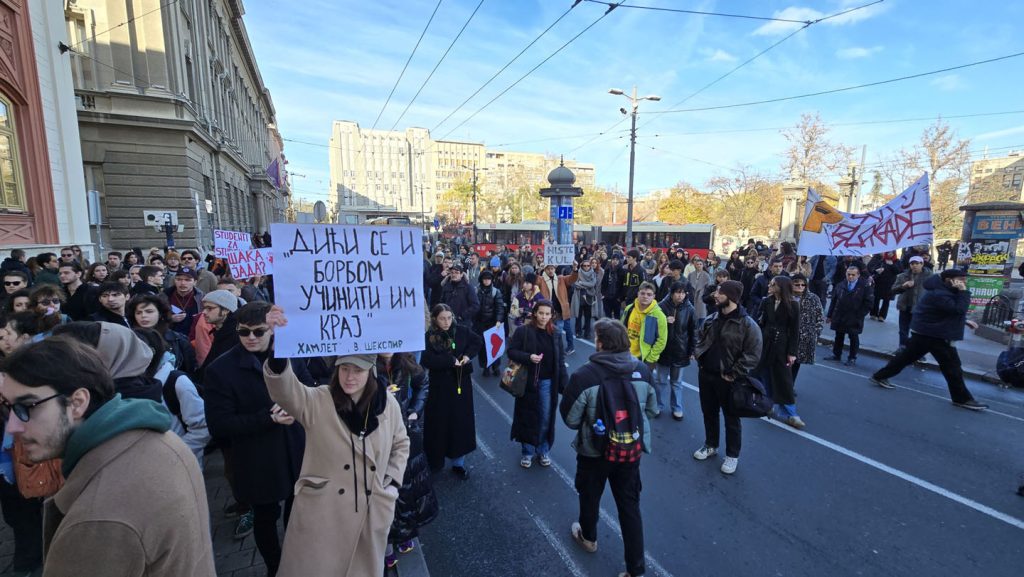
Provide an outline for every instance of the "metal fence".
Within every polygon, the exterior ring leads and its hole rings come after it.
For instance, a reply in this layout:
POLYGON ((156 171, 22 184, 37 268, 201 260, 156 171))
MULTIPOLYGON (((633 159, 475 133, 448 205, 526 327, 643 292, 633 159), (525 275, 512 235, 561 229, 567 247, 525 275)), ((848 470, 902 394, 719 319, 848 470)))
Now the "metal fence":
POLYGON ((982 324, 986 326, 1005 331, 1007 330, 1006 322, 1013 318, 1014 310, 1011 301, 1003 295, 998 295, 990 299, 984 310, 982 318, 982 324))

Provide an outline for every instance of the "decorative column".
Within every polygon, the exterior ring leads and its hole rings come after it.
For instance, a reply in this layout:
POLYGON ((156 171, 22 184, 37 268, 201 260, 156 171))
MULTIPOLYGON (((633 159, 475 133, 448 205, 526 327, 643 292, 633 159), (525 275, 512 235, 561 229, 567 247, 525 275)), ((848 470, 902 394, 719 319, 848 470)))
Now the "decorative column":
POLYGON ((800 201, 806 199, 807 186, 794 170, 783 186, 783 200, 781 224, 779 236, 779 241, 786 241, 795 242, 798 238, 803 218, 803 214, 798 214, 800 201))
POLYGON ((572 234, 574 218, 573 207, 573 198, 583 196, 582 188, 573 186, 576 178, 572 171, 564 166, 564 159, 557 168, 551 171, 547 177, 550 187, 539 190, 541 197, 550 199, 550 237, 555 244, 573 244, 572 234))

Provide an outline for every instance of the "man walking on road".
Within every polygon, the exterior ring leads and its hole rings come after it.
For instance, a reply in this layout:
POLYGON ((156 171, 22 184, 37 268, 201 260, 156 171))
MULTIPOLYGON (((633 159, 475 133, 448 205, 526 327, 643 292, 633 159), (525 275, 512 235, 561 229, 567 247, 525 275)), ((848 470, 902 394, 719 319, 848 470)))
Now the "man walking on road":
POLYGON ((634 440, 641 442, 642 452, 650 453, 649 419, 654 417, 657 409, 657 400, 650 369, 630 354, 630 345, 625 325, 612 319, 601 319, 595 325, 595 344, 597 351, 570 379, 560 404, 560 412, 566 425, 577 432, 572 444, 577 453, 576 489, 579 495, 580 509, 579 520, 571 525, 571 536, 587 552, 594 553, 597 549, 597 528, 601 499, 606 482, 610 485, 616 503, 623 540, 627 572, 620 573, 618 577, 636 577, 645 573, 643 528, 639 502, 641 487, 639 452, 629 462, 615 461, 616 451, 609 450, 618 443, 600 440, 610 437, 616 422, 630 421, 636 429, 634 440), (613 411, 615 416, 606 420, 599 416, 613 411), (621 408, 613 399, 626 399, 621 408))
POLYGON ((935 358, 947 383, 953 404, 971 410, 980 411, 989 407, 973 398, 964 381, 960 358, 952 342, 964 339, 964 327, 977 328, 977 323, 966 318, 971 293, 966 288, 966 271, 959 269, 948 269, 937 276, 933 275, 924 282, 925 293, 913 311, 910 339, 889 363, 870 377, 872 382, 886 389, 896 388, 888 379, 898 374, 906 367, 930 352, 935 358))

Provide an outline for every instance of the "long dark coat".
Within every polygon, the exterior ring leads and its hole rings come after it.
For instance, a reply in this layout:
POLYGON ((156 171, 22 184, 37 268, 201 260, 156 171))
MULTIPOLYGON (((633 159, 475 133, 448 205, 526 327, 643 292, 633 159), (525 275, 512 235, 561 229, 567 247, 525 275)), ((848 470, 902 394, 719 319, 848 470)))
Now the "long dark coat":
POLYGON ((769 296, 763 301, 758 323, 762 331, 762 354, 757 372, 765 382, 774 401, 779 404, 795 404, 794 382, 791 368, 787 366, 788 356, 798 356, 800 308, 795 302, 786 303, 789 307, 788 311, 783 310, 783 303, 776 307, 776 296, 769 296))
POLYGON ((473 362, 455 368, 455 361, 463 356, 475 359, 482 345, 482 339, 468 328, 454 324, 448 333, 454 336, 455 349, 451 349, 451 340, 440 331, 432 330, 426 334, 426 347, 421 356, 421 365, 429 371, 430 391, 424 412, 424 448, 431 470, 443 467, 445 458, 458 458, 476 449, 475 421, 471 375, 473 370, 473 362))
POLYGON ((535 446, 541 444, 540 433, 541 418, 548 419, 547 443, 553 447, 555 431, 554 421, 560 393, 568 383, 568 377, 565 365, 565 341, 564 332, 556 327, 553 335, 555 372, 551 383, 549 415, 540 415, 540 400, 537 373, 539 366, 530 360, 530 355, 540 353, 551 354, 540 350, 540 343, 533 326, 527 326, 515 331, 506 350, 510 359, 526 367, 528 371, 527 384, 524 396, 516 398, 510 436, 511 440, 535 446))
MULTIPOLYGON (((305 445, 305 433, 298 421, 289 426, 272 422, 270 411, 274 403, 265 384, 262 362, 239 343, 207 367, 204 383, 206 420, 211 433, 215 437, 230 442, 232 467, 238 481, 235 487, 239 501, 255 504, 265 504, 283 500, 293 495, 294 485, 299 476, 305 445)), ((290 362, 297 379, 307 386, 313 386, 313 381, 300 358, 290 362)))
POLYGON ((832 299, 827 317, 831 320, 830 328, 835 331, 840 331, 850 334, 861 334, 863 330, 864 320, 870 310, 873 303, 873 291, 864 277, 860 277, 852 292, 848 288, 848 284, 845 280, 834 286, 832 299))

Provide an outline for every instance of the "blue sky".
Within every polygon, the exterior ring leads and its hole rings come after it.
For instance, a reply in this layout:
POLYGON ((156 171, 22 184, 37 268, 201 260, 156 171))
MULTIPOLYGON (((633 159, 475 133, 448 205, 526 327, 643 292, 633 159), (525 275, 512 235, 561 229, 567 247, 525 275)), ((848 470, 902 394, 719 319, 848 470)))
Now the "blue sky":
MULTIPOLYGON (((778 130, 730 131, 791 126, 805 113, 819 113, 824 121, 836 124, 1023 110, 1024 57, 888 85, 792 101, 711 111, 651 114, 662 110, 708 107, 808 93, 908 75, 1024 51, 1018 24, 1024 20, 1024 3, 893 0, 812 25, 680 106, 675 104, 793 31, 795 24, 618 8, 462 127, 449 131, 604 13, 606 6, 589 2, 579 4, 526 53, 446 123, 437 124, 570 6, 571 0, 485 0, 476 15, 397 127, 427 127, 435 138, 466 139, 508 149, 562 154, 595 164, 598 184, 625 190, 628 178, 628 118, 603 137, 591 138, 622 119, 618 109, 629 102, 606 92, 612 87, 660 95, 663 101, 641 103, 635 189, 640 194, 684 180, 698 184, 741 163, 779 174, 786 142, 778 130)), ((305 175, 292 180, 297 197, 327 200, 327 145, 332 119, 347 119, 370 128, 436 4, 435 0, 305 0, 283 3, 272 0, 247 0, 245 20, 261 72, 274 98, 280 130, 286 139, 321 144, 316 146, 285 142, 290 172, 305 175)), ((444 0, 377 127, 391 128, 480 0, 444 0)), ((866 3, 871 0, 758 1, 628 0, 628 4, 809 20, 866 3)), ((914 143, 929 121, 833 127, 832 138, 850 146, 867 145, 868 164, 914 143)), ((1024 113, 948 120, 979 156, 987 145, 997 157, 1012 147, 1024 148, 1024 113)))

